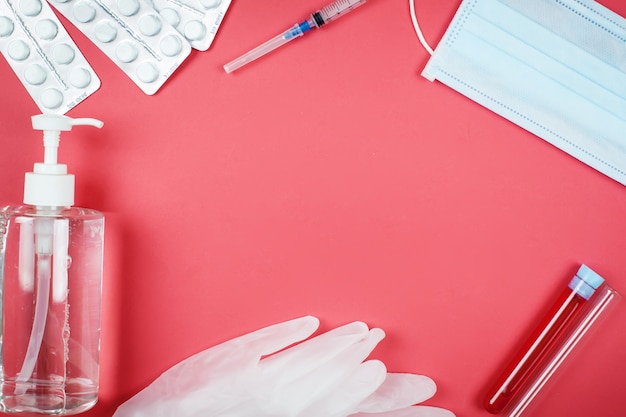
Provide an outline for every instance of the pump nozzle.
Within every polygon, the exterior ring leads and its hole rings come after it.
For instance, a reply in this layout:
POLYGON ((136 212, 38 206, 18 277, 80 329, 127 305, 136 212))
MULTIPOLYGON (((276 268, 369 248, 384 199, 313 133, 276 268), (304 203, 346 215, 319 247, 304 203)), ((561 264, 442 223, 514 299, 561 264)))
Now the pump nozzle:
POLYGON ((74 176, 67 173, 67 165, 58 163, 58 149, 60 142, 60 132, 69 131, 76 125, 87 125, 101 128, 104 122, 89 118, 78 118, 74 119, 63 115, 44 114, 31 117, 34 130, 43 130, 44 148, 44 163, 35 163, 33 172, 26 174, 25 182, 24 203, 29 205, 55 207, 70 206, 74 204, 74 176))
POLYGON ((103 122, 90 118, 78 118, 74 119, 63 115, 47 114, 42 114, 38 115, 32 116, 32 125, 35 130, 70 131, 74 125, 88 125, 100 128, 103 126, 103 122))

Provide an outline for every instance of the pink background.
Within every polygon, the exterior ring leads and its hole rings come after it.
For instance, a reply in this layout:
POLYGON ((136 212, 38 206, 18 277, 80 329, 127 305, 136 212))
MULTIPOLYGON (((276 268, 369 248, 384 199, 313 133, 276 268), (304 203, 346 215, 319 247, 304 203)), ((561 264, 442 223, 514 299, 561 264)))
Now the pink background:
MULTIPOLYGON (((441 84, 428 82, 419 75, 428 58, 413 32, 406 0, 373 0, 341 20, 293 42, 233 74, 225 74, 221 65, 282 31, 325 4, 311 0, 234 0, 210 51, 194 53, 155 96, 146 96, 74 27, 67 27, 102 80, 102 88, 67 115, 103 119, 104 129, 78 128, 64 139, 60 157, 77 177, 77 205, 100 209, 107 215, 100 401, 85 417, 111 416, 115 408, 172 365, 200 350, 267 325, 310 313, 321 318, 323 331, 357 319, 385 329, 387 337, 373 353, 393 371, 427 374, 438 383, 438 393, 427 404, 446 407, 460 416, 486 416, 479 405, 486 387, 582 262, 597 270, 616 290, 626 293, 626 188, 441 84)), ((626 306, 623 301, 542 405, 540 416, 623 416, 626 381, 626 306)), ((20 204, 24 175, 41 156, 39 135, 31 130, 30 117, 39 111, 5 61, 0 60, 2 87, 0 98, 0 204, 20 204)), ((417 13, 427 38, 435 45, 449 24, 460 0, 417 0, 417 13)), ((604 4, 626 17, 626 1, 604 0, 604 4)))

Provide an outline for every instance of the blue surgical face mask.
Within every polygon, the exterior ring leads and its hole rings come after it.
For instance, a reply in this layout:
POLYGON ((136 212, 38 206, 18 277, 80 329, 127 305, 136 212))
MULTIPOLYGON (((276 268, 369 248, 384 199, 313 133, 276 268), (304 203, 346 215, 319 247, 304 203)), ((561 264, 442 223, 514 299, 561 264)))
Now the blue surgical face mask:
POLYGON ((626 186, 626 20, 592 0, 464 0, 422 73, 424 77, 432 81, 436 79, 540 137, 626 186))

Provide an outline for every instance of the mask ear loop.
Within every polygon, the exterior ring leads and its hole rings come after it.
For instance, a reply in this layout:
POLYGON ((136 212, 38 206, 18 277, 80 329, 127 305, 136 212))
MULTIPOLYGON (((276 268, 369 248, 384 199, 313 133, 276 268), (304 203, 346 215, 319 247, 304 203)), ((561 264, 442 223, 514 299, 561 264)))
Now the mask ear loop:
POLYGON ((420 27, 416 16, 415 7, 415 0, 409 0, 411 19, 415 30, 420 42, 426 51, 432 56, 434 52, 426 40, 420 27))

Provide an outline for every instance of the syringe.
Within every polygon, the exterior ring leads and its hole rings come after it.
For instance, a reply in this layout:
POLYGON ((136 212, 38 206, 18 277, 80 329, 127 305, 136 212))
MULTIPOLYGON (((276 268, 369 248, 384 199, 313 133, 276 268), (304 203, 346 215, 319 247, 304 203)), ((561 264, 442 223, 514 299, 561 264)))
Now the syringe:
POLYGON ((306 32, 314 28, 318 28, 353 10, 368 0, 336 0, 336 1, 311 14, 309 19, 295 25, 284 32, 247 53, 225 65, 224 66, 226 73, 230 73, 264 55, 294 39, 301 36, 306 32))

